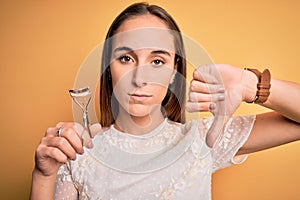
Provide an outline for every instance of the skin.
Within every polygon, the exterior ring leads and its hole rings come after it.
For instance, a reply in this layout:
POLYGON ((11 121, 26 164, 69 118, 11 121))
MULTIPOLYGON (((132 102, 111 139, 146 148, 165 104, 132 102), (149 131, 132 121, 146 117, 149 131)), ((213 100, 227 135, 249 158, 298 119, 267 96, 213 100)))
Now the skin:
POLYGON ((171 81, 171 77, 174 70, 174 61, 175 55, 168 52, 145 49, 139 50, 122 51, 121 57, 119 57, 111 62, 111 69, 113 85, 115 94, 120 105, 119 108, 119 114, 116 120, 117 124, 117 128, 125 132, 128 132, 132 134, 142 134, 150 131, 164 120, 164 117, 160 111, 161 103, 167 92, 168 85, 171 81), (150 80, 143 76, 152 72, 156 71, 160 76, 150 80), (160 82, 156 81, 156 78, 160 78, 160 82))
POLYGON ((165 23, 156 17, 151 15, 145 15, 127 20, 117 31, 117 35, 121 33, 121 37, 116 36, 113 41, 112 56, 110 67, 112 78, 114 92, 120 105, 119 108, 119 114, 116 120, 116 128, 125 132, 133 134, 141 134, 149 132, 160 124, 165 119, 161 112, 161 103, 166 95, 169 84, 173 82, 172 77, 176 72, 176 67, 174 62, 175 58, 175 49, 171 34, 167 32, 163 34, 167 37, 162 37, 160 33, 156 38, 147 28, 153 27, 167 30, 165 23), (151 44, 160 44, 160 46, 150 47, 143 37, 139 37, 139 35, 145 35, 146 38, 150 33, 153 37, 149 38, 151 44), (146 27, 142 33, 140 31, 127 33, 128 30, 134 30, 146 27), (127 39, 134 38, 134 40, 127 39), (172 45, 166 45, 172 43, 172 45))
MULTIPOLYGON (((172 76, 176 71, 176 66, 174 62, 174 46, 163 50, 155 48, 136 49, 130 44, 124 44, 124 40, 114 41, 111 70, 113 86, 120 104, 120 112, 115 125, 117 129, 134 134, 142 134, 150 131, 163 121, 164 117, 160 111, 160 104, 166 94, 168 84, 172 82, 172 76), (150 69, 165 69, 163 75, 158 79, 147 78, 144 72, 150 69), (135 97, 139 94, 147 94, 147 97, 135 97), (164 67, 161 66, 163 59, 164 67)), ((225 118, 229 118, 243 101, 249 102, 255 98, 257 78, 253 73, 228 65, 209 65, 195 69, 189 92, 189 98, 186 108, 189 112, 210 111, 218 114, 218 105, 226 105, 225 118), (223 85, 219 80, 219 76, 223 79, 223 85)), ((297 104, 300 100, 300 85, 294 83, 272 79, 271 95, 263 106, 270 108, 273 112, 258 115, 248 140, 243 147, 239 150, 238 154, 250 153, 294 141, 300 140, 300 108, 297 104), (287 97, 293 94, 293 99, 287 97)), ((31 199, 53 199, 56 175, 59 167, 69 159, 76 160, 76 155, 84 153, 79 133, 81 127, 73 123, 60 122, 54 127, 48 128, 36 150, 36 163, 33 173, 31 199), (60 138, 55 135, 59 127, 63 127, 60 138)), ((152 15, 144 15, 127 20, 116 32, 121 33, 138 28, 153 27, 168 29, 163 21, 152 15)), ((207 144, 211 147, 216 137, 212 134, 207 136, 207 144)), ((91 127, 93 133, 97 133, 101 128, 98 124, 91 127)))
MULTIPOLYGON (((267 101, 261 105, 275 111, 273 111, 268 113, 258 114, 252 130, 248 139, 244 145, 239 151, 238 154, 247 154, 277 146, 291 142, 296 141, 300 139, 300 107, 297 105, 300 100, 300 85, 295 83, 281 80, 271 79, 271 84, 270 95, 267 101), (292 95, 293 95, 293 98, 286 98, 292 95)), ((209 105, 214 104, 219 100, 224 101, 224 105, 226 106, 225 121, 230 117, 242 102, 249 102, 254 99, 256 92, 257 77, 252 72, 244 70, 227 65, 220 64, 201 67, 195 70, 191 84, 189 101, 187 104, 187 110, 191 112, 204 111, 210 110, 209 105), (220 83, 218 80, 218 76, 222 77, 224 89, 220 89, 220 83), (224 93, 220 95, 220 91, 224 91, 224 93), (217 76, 215 72, 219 72, 217 76), (235 73, 235 77, 231 75, 235 73), (224 98, 217 98, 221 96, 224 98), (209 90, 206 88, 212 88, 209 90)), ((209 135, 207 141, 209 146, 212 146, 216 138, 214 135, 209 135)))

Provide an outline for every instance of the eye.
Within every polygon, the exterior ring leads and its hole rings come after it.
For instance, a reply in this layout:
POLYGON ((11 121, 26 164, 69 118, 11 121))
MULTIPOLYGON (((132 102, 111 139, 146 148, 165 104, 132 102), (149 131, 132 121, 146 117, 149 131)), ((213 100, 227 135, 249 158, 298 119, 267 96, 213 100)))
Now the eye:
POLYGON ((117 59, 122 63, 127 64, 125 63, 133 62, 133 60, 130 56, 124 55, 121 56, 117 59))
POLYGON ((156 59, 152 61, 152 64, 156 66, 160 66, 165 64, 163 60, 159 59, 156 59))

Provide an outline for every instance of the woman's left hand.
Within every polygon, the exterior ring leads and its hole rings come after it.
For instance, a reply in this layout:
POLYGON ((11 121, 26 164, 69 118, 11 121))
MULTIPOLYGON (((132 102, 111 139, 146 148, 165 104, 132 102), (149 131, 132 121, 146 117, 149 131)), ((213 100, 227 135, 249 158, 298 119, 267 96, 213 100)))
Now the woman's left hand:
POLYGON ((222 64, 218 64, 214 65, 208 65, 202 66, 196 69, 193 74, 193 78, 190 85, 189 95, 189 99, 186 106, 187 111, 192 112, 211 112, 215 115, 224 115, 230 117, 236 110, 239 106, 242 101, 246 101, 248 102, 254 99, 256 91, 256 87, 257 79, 255 75, 251 72, 246 71, 240 68, 235 67, 228 65, 222 64))

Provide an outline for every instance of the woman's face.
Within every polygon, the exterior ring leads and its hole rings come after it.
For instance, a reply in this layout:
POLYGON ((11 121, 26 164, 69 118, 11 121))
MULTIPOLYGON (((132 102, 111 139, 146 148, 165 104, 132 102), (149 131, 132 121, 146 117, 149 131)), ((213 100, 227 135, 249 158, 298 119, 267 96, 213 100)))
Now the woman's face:
POLYGON ((131 18, 125 21, 119 28, 113 38, 112 47, 112 54, 110 67, 114 93, 121 107, 131 115, 139 117, 146 116, 159 110, 161 103, 166 95, 169 84, 173 82, 173 77, 176 72, 175 61, 175 50, 174 39, 166 24, 162 20, 155 16, 149 14, 131 18))

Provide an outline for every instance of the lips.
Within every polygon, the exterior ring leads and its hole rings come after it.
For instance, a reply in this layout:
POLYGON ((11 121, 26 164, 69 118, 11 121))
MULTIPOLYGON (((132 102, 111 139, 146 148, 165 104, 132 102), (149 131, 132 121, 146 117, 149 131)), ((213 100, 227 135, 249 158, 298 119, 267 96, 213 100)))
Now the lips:
POLYGON ((135 101, 140 102, 141 102, 146 100, 152 97, 152 95, 147 94, 133 93, 128 95, 135 101))

